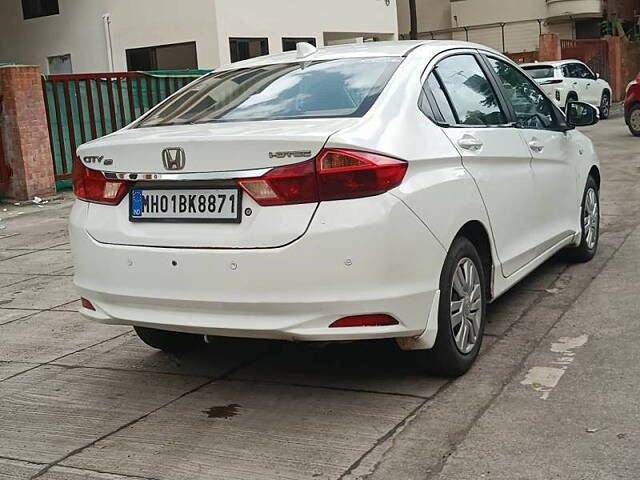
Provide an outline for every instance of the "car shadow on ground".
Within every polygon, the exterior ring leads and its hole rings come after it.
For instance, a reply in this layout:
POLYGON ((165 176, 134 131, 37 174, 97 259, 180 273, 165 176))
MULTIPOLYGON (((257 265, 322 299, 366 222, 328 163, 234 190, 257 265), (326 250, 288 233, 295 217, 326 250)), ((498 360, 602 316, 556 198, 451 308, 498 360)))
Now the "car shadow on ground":
MULTIPOLYGON (((252 352, 251 356, 233 366, 222 376, 225 380, 258 382, 346 389, 389 393, 427 398, 432 395, 445 383, 446 379, 431 377, 415 364, 410 353, 401 351, 393 340, 316 343, 299 343, 238 339, 217 337, 211 339, 210 345, 203 345, 201 351, 175 358, 182 363, 182 374, 191 371, 195 374, 201 374, 206 368, 203 362, 216 361, 231 357, 237 358, 239 352, 252 352)), ((540 295, 555 294, 554 286, 558 278, 568 265, 562 255, 557 255, 546 262, 522 282, 488 307, 488 319, 486 335, 483 344, 483 350, 487 349, 515 323, 540 295)))

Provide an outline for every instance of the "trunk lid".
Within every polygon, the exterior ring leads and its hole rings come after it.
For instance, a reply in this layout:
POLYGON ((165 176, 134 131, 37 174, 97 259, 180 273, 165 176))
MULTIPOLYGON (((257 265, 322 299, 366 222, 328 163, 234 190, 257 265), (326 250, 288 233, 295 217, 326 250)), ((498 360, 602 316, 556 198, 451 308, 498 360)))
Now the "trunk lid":
MULTIPOLYGON (((333 133, 356 123, 358 119, 343 119, 290 120, 154 127, 124 130, 81 146, 77 153, 89 168, 106 172, 147 174, 152 173, 166 173, 241 172, 245 170, 261 170, 305 161, 317 155, 333 133), (185 155, 184 168, 179 171, 165 170, 162 151, 167 148, 181 148, 185 155)), ((86 230, 97 242, 120 245, 184 248, 274 248, 293 242, 305 233, 318 204, 309 204, 262 207, 242 191, 241 223, 133 222, 129 220, 130 200, 129 195, 117 206, 90 204, 86 230)), ((205 189, 237 186, 232 179, 199 181, 139 181, 131 184, 133 188, 168 189, 200 188, 205 189)))
POLYGON ((123 130, 80 146, 78 150, 79 157, 100 157, 113 161, 109 165, 99 162, 89 164, 90 168, 104 171, 130 173, 167 173, 163 165, 162 153, 164 149, 178 147, 184 150, 186 158, 185 167, 179 173, 234 171, 239 170, 270 168, 300 161, 290 156, 279 158, 268 153, 304 151, 315 157, 331 134, 355 123, 358 119, 342 119, 287 120, 252 122, 240 122, 137 128, 123 130))

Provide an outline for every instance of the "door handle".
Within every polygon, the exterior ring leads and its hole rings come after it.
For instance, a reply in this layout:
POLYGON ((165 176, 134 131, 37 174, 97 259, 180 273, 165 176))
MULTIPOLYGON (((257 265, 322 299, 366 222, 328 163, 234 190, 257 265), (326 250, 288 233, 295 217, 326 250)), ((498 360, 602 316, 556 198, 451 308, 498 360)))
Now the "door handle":
POLYGON ((540 153, 544 150, 544 146, 537 141, 537 139, 533 139, 529 142, 529 146, 532 151, 536 153, 540 153))
POLYGON ((472 135, 466 135, 461 138, 457 142, 460 147, 466 150, 477 152, 483 147, 484 143, 472 135))

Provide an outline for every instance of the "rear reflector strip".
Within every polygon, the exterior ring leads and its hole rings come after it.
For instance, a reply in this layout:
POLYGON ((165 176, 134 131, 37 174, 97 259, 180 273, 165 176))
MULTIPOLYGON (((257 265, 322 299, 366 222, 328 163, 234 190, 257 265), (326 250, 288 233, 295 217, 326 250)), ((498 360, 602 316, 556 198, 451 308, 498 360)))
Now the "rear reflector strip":
POLYGON ((334 322, 328 327, 331 328, 358 327, 368 327, 385 326, 398 325, 398 321, 389 315, 383 314, 368 314, 366 315, 360 315, 345 317, 334 322))
POLYGON ((95 311, 96 311, 95 307, 93 305, 89 300, 85 298, 81 298, 81 303, 82 307, 88 310, 95 311))

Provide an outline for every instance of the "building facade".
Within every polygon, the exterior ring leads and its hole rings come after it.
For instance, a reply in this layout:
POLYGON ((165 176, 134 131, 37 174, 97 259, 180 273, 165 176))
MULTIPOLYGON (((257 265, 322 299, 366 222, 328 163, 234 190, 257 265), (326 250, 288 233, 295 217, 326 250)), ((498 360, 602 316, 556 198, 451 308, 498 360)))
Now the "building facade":
POLYGON ((231 62, 269 53, 278 53, 295 47, 296 42, 303 40, 320 46, 337 43, 396 39, 398 30, 396 0, 325 0, 321 2, 305 0, 191 0, 180 2, 164 0, 3 0, 0 5, 0 61, 39 65, 45 73, 80 73, 113 71, 212 68, 231 62))
MULTIPOLYGON (((451 29, 451 4, 450 0, 416 0, 416 4, 418 27, 418 32, 442 32, 434 35, 434 38, 441 39, 451 39, 451 32, 447 30, 451 29)), ((398 16, 398 30, 400 38, 409 38, 410 28, 409 0, 397 0, 398 16)))
MULTIPOLYGON (((603 18, 620 19, 625 26, 637 25, 640 18, 640 0, 418 0, 418 28, 421 38, 453 38, 459 40, 467 40, 488 45, 506 53, 532 52, 538 49, 539 35, 543 33, 554 33, 565 39, 577 39, 600 38, 603 33, 603 18), (445 22, 443 12, 450 12, 445 22)), ((405 21, 401 12, 408 0, 398 0, 399 12, 399 26, 401 36, 408 31, 408 13, 405 21)))

